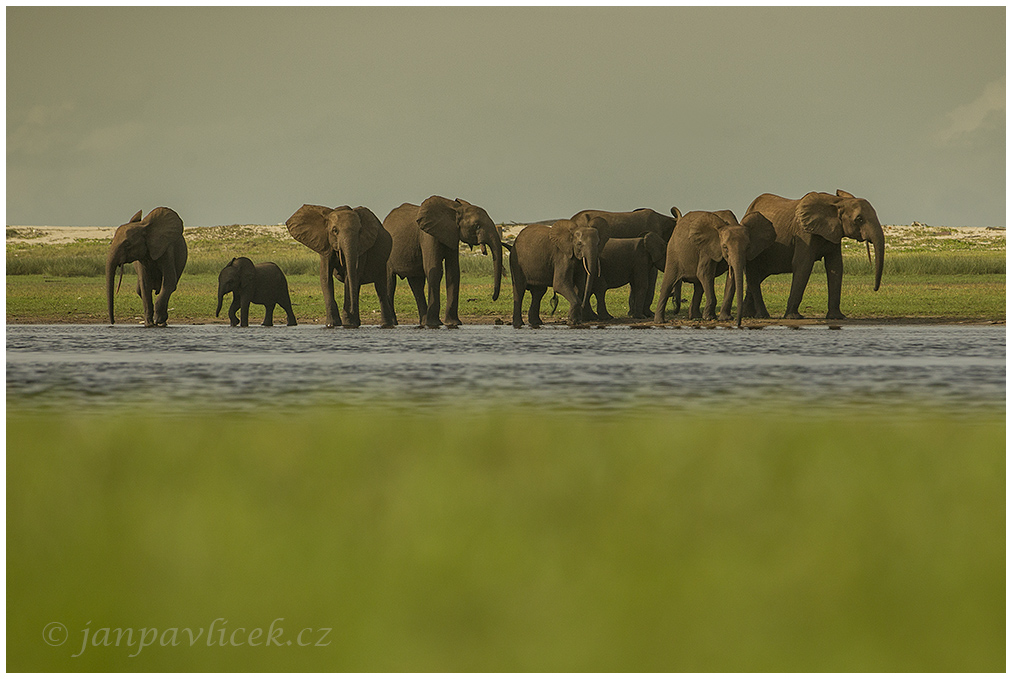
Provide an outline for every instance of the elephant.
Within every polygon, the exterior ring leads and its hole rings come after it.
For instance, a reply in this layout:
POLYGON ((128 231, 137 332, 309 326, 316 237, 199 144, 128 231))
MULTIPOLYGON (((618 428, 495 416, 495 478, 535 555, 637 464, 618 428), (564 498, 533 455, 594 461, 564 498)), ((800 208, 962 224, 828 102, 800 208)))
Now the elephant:
POLYGON ((384 221, 384 226, 391 235, 393 242, 388 268, 388 287, 392 307, 397 278, 407 278, 417 305, 420 326, 436 328, 444 324, 440 320, 440 285, 445 268, 447 304, 445 324, 448 328, 461 325, 458 312, 460 279, 459 244, 463 242, 470 246, 481 245, 483 254, 490 248, 494 267, 493 301, 498 299, 503 268, 501 239, 497 227, 484 209, 461 199, 452 200, 433 195, 420 205, 405 203, 391 211, 384 221))
POLYGON ((143 307, 146 327, 165 327, 167 323, 169 298, 175 290, 187 260, 187 248, 183 235, 183 222, 177 213, 170 208, 157 207, 142 219, 142 211, 138 211, 129 222, 120 226, 114 233, 107 257, 105 272, 109 323, 114 324, 114 295, 121 285, 124 265, 132 262, 138 278, 137 293, 141 298, 143 307), (114 287, 116 268, 120 269, 119 283, 114 287), (152 302, 152 293, 157 293, 157 298, 152 302))
MULTIPOLYGON (((681 214, 677 207, 671 207, 671 217, 656 212, 648 208, 642 208, 629 212, 611 212, 599 210, 583 210, 571 218, 577 225, 587 225, 592 219, 599 217, 605 220, 607 226, 599 230, 605 239, 616 238, 636 238, 647 232, 656 233, 667 244, 681 214)), ((644 308, 648 310, 652 303, 656 284, 657 271, 650 269, 647 284, 647 294, 644 308)), ((629 308, 634 309, 636 303, 630 290, 629 308)), ((589 305, 584 312, 591 312, 589 305)))
POLYGON ((323 206, 305 204, 285 222, 292 237, 320 255, 320 281, 325 303, 326 327, 331 328, 341 325, 346 328, 360 328, 359 296, 361 284, 374 284, 381 308, 381 327, 390 328, 394 327, 394 317, 387 285, 387 262, 391 252, 392 238, 373 212, 366 207, 343 206, 331 209, 323 206), (340 313, 334 295, 334 275, 344 286, 343 314, 340 313))
POLYGON ((871 260, 870 246, 875 248, 874 291, 880 288, 884 257, 884 232, 874 209, 869 202, 842 190, 837 190, 835 195, 811 191, 800 199, 789 199, 767 193, 759 196, 749 206, 748 211, 758 211, 771 221, 777 233, 776 243, 749 264, 749 276, 756 278, 756 285, 749 290, 745 298, 745 314, 763 318, 769 318, 760 287, 763 280, 773 274, 792 273, 791 289, 784 318, 801 319, 800 306, 814 263, 820 259, 824 260, 827 278, 828 296, 827 320, 846 318, 840 309, 843 271, 841 240, 845 236, 865 243, 871 260))
POLYGON ((599 253, 603 245, 599 228, 606 226, 601 218, 591 220, 587 226, 579 226, 570 220, 559 220, 550 227, 539 224, 527 225, 517 236, 512 245, 508 245, 513 292, 513 328, 523 327, 522 304, 525 291, 530 289, 532 298, 527 321, 533 329, 541 326, 540 305, 549 285, 566 298, 570 305, 568 321, 571 326, 581 323, 583 309, 595 284, 600 268, 599 253), (580 276, 581 266, 585 277, 580 276))
POLYGON ((266 309, 262 325, 268 327, 273 326, 273 314, 276 305, 280 305, 287 315, 287 326, 296 326, 297 322, 292 307, 287 279, 278 265, 272 262, 265 262, 255 265, 248 257, 236 257, 222 269, 218 278, 218 301, 215 316, 219 316, 225 295, 232 292, 233 299, 228 311, 231 326, 248 327, 249 304, 263 305, 266 309), (240 311, 241 316, 237 317, 236 311, 240 311))
POLYGON ((730 269, 721 311, 720 320, 729 320, 731 296, 737 290, 737 308, 736 325, 741 328, 746 264, 772 245, 776 236, 773 225, 758 212, 748 213, 740 224, 732 211, 717 212, 697 211, 686 213, 680 221, 667 245, 666 260, 658 305, 654 317, 655 322, 663 324, 666 301, 676 284, 682 281, 693 282, 695 290, 690 310, 690 318, 717 319, 714 278, 730 269), (704 289, 708 297, 704 312, 699 314, 699 303, 704 289))
POLYGON ((649 281, 651 274, 656 277, 656 271, 664 271, 666 256, 666 244, 659 235, 653 232, 647 232, 637 238, 609 238, 600 254, 600 274, 592 292, 597 298, 597 319, 602 320, 610 320, 614 317, 607 311, 605 296, 607 290, 629 285, 632 303, 628 313, 631 318, 647 318, 653 316, 646 301, 648 291, 652 291, 649 281))

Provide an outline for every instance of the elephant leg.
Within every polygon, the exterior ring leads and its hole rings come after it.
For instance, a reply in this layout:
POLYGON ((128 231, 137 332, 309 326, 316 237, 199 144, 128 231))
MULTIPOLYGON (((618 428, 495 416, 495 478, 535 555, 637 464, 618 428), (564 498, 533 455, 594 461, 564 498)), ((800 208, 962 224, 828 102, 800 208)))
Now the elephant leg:
POLYGON ((606 306, 606 298, 607 290, 602 288, 602 286, 598 286, 598 288, 595 292, 597 310, 596 317, 590 316, 585 316, 589 320, 600 320, 605 321, 614 319, 614 316, 609 313, 606 306))
POLYGON ((240 321, 237 314, 241 306, 241 302, 237 293, 233 293, 233 299, 228 311, 228 315, 231 327, 235 327, 239 325, 240 321))
POLYGON ((343 304, 342 327, 349 328, 360 328, 361 322, 358 310, 357 297, 359 291, 353 288, 349 277, 346 275, 343 287, 343 304))
POLYGON ((512 324, 514 328, 518 329, 523 327, 522 304, 526 288, 526 280, 523 274, 513 262, 513 257, 511 254, 511 277, 513 297, 513 311, 512 324))
POLYGON ((582 301, 578 289, 569 276, 557 274, 553 282, 553 287, 555 291, 563 296, 569 303, 570 307, 567 321, 571 326, 582 322, 582 301))
POLYGON ((248 299, 242 299, 240 303, 240 327, 248 327, 248 323, 249 307, 252 301, 248 299))
POLYGON ((459 250, 453 249, 445 260, 446 289, 447 297, 447 311, 444 324, 448 327, 456 327, 462 325, 459 316, 459 301, 460 279, 459 250))
POLYGON ((268 327, 273 327, 273 316, 276 304, 273 300, 264 305, 265 307, 265 315, 261 326, 268 327))
POLYGON ((398 323, 396 315, 394 302, 397 283, 397 275, 390 271, 389 270, 386 278, 387 286, 387 292, 389 304, 391 327, 395 327, 398 323))
POLYGON ((324 297, 325 313, 325 325, 329 328, 333 328, 340 323, 340 316, 334 293, 334 285, 332 269, 330 265, 330 254, 321 255, 320 266, 320 275, 321 289, 324 297))
POLYGON ((543 323, 540 314, 540 308, 541 302, 549 286, 531 286, 531 304, 528 313, 528 322, 532 328, 539 328, 543 323))
POLYGON ((158 296, 154 303, 154 322, 156 326, 163 327, 167 325, 168 307, 171 294, 176 290, 178 278, 174 259, 171 254, 159 260, 159 269, 161 273, 161 278, 158 296))
POLYGON ((392 296, 387 287, 388 280, 385 277, 381 276, 376 279, 374 285, 381 308, 381 328, 394 328, 396 324, 392 306, 392 296))
POLYGON ((842 286, 843 269, 842 249, 838 244, 832 253, 826 255, 824 260, 827 278, 828 298, 828 304, 827 319, 843 319, 847 317, 840 310, 842 286))
POLYGON ((423 325, 428 328, 438 328, 442 323, 440 319, 440 289, 444 273, 443 268, 443 262, 441 260, 434 262, 434 265, 426 267, 427 302, 423 321, 423 325))
POLYGON ((665 310, 668 297, 672 294, 672 290, 676 288, 676 282, 678 290, 680 290, 680 281, 676 281, 676 275, 674 269, 674 264, 669 266, 662 281, 660 293, 657 302, 656 310, 654 316, 654 323, 665 323, 665 310))
POLYGON ((730 268, 726 277, 724 295, 718 320, 726 321, 731 319, 731 310, 733 298, 735 291, 735 285, 734 278, 731 274, 730 268))
POLYGON ((717 320, 716 309, 715 283, 713 274, 708 274, 702 281, 706 296, 706 304, 703 313, 703 320, 717 320))
POLYGON ((425 290, 426 281, 425 277, 408 277, 408 282, 413 294, 417 307, 419 319, 419 326, 424 326, 426 317, 427 305, 425 290))
POLYGON ((793 272, 790 293, 786 312, 783 318, 790 319, 800 319, 804 318, 800 313, 800 306, 814 265, 814 261, 806 248, 798 246, 796 250, 792 265, 793 272))
POLYGON ((152 285, 150 279, 150 273, 146 267, 138 262, 134 266, 138 277, 137 290, 137 294, 141 299, 145 322, 145 327, 154 327, 152 295, 152 285))
POLYGON ((675 285, 672 295, 673 301, 673 309, 672 311, 673 315, 678 315, 680 311, 682 299, 682 282, 680 279, 675 285))
POLYGON ((277 304, 285 311, 287 319, 287 326, 296 326, 297 323, 288 291, 285 289, 282 297, 277 304))
POLYGON ((641 318, 648 318, 654 315, 650 308, 652 304, 656 287, 657 270, 652 267, 650 267, 647 273, 647 279, 646 286, 642 294, 637 295, 630 289, 630 299, 637 297, 642 300, 640 304, 641 318))
POLYGON ((689 320, 699 320, 702 316, 700 309, 700 306, 703 295, 703 286, 698 282, 693 282, 693 295, 690 303, 689 314, 689 320))

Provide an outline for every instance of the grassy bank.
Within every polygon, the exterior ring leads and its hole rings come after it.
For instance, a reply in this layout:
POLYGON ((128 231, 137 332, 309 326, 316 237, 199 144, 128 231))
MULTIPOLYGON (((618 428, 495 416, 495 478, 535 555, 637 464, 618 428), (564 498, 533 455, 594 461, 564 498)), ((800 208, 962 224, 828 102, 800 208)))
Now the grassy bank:
MULTIPOLYGON (((874 318, 998 321, 1005 320, 1005 276, 1001 274, 978 275, 914 275, 886 277, 879 291, 872 291, 872 275, 846 275, 841 310, 851 318, 874 318)), ((100 277, 62 277, 35 275, 6 277, 7 322, 14 323, 107 323, 104 279, 100 277)), ((221 318, 215 319, 217 274, 184 274, 171 300, 170 323, 227 323, 228 295, 221 318)), ((460 311, 464 318, 500 318, 508 323, 512 317, 512 293, 506 277, 499 301, 491 301, 491 276, 462 274, 460 311)), ((324 309, 317 275, 288 275, 295 313, 300 323, 321 323, 324 309)), ((117 323, 139 322, 142 318, 142 305, 135 291, 135 277, 125 276, 123 286, 116 298, 117 323)), ((825 275, 812 275, 802 306, 802 314, 814 318, 825 317, 827 293, 825 275)), ((783 314, 790 288, 790 276, 776 276, 764 283, 764 296, 773 316, 783 314)), ((417 323, 416 307, 407 282, 399 282, 394 306, 402 323, 417 323)), ((364 324, 378 324, 379 306, 373 286, 363 287, 361 305, 364 324)), ((624 314, 629 305, 627 288, 608 292, 608 307, 614 315, 624 314)), ((561 298, 554 319, 564 322, 569 305, 561 298)), ((261 322, 264 307, 252 306, 250 314, 251 322, 261 322)), ((683 287, 683 299, 691 298, 691 286, 683 287)), ((544 320, 549 321, 546 301, 542 308, 544 320)), ((687 318, 687 305, 683 305, 680 318, 687 318)), ((530 302, 529 294, 525 299, 525 310, 530 302)))
POLYGON ((19 414, 15 405, 7 419, 8 669, 71 671, 302 671, 1003 671, 1005 664, 1005 430, 1002 416, 962 419, 934 416, 918 421, 651 417, 583 415, 519 412, 436 416, 434 423, 412 414, 339 410, 292 416, 105 417, 19 414), (114 641, 125 630, 158 629, 159 642, 143 649, 114 641), (59 647, 45 644, 42 631, 54 621, 65 625, 69 639, 59 647), (183 628, 195 633, 218 619, 210 641, 190 645, 183 628), (263 645, 270 625, 281 617, 281 646, 263 645), (258 647, 231 646, 263 628, 258 647), (85 629, 104 646, 81 648, 85 629))
MULTIPOLYGON (((862 244, 846 240, 843 312, 854 318, 876 318, 998 321, 1005 320, 1005 239, 966 241, 951 238, 952 229, 901 227, 890 227, 882 290, 871 292, 872 269, 862 244)), ((256 261, 275 261, 288 275, 297 317, 303 323, 321 323, 323 308, 318 279, 318 257, 277 227, 231 226, 188 229, 189 258, 180 286, 172 298, 170 323, 213 323, 217 273, 233 256, 247 256, 256 261)), ((7 243, 7 323, 106 322, 103 270, 108 241, 98 239, 48 246, 31 241, 7 243)), ((500 318, 508 322, 512 314, 512 295, 507 274, 499 301, 491 301, 492 261, 476 252, 463 251, 461 258, 463 274, 460 311, 465 320, 500 318)), ((825 316, 826 286, 823 264, 817 262, 803 303, 802 314, 816 319, 825 316)), ((124 323, 140 319, 141 302, 134 293, 135 277, 128 272, 124 286, 116 301, 118 318, 124 323)), ((775 317, 785 309, 791 277, 785 275, 772 277, 763 285, 768 308, 775 317)), ((412 323, 418 319, 406 280, 399 282, 395 305, 402 322, 412 323)), ((363 289, 363 322, 373 323, 379 308, 372 286, 363 289)), ((608 305, 614 315, 626 313, 628 292, 626 288, 609 292, 608 305)), ((561 299, 555 319, 564 320, 569 305, 561 299)), ((262 320, 262 308, 252 308, 251 320, 262 320)), ((692 288, 685 286, 683 297, 690 297, 692 288)), ((9 236, 24 235, 9 229, 9 236)))

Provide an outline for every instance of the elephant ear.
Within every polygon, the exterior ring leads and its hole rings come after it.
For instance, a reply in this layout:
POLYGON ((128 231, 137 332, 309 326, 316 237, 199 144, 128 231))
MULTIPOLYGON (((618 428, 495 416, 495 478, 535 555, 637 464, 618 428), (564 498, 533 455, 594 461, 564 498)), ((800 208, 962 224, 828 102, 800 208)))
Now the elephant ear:
POLYGON ((603 217, 597 216, 590 220, 588 227, 593 228, 597 230, 599 239, 598 252, 600 253, 609 239, 609 224, 603 217))
POLYGON ((660 270, 664 269, 666 258, 666 244, 662 238, 657 234, 653 232, 648 232, 642 235, 644 245, 649 256, 651 263, 660 270))
POLYGON ((776 231, 770 220, 757 211, 746 214, 741 223, 747 229, 749 236, 749 244, 746 250, 746 260, 752 260, 760 254, 776 241, 776 231))
POLYGON ((735 214, 730 210, 721 210, 719 211, 713 212, 722 219, 729 224, 737 224, 739 223, 735 214))
POLYGON ((577 227, 575 223, 570 220, 561 220, 554 223, 549 232, 549 240, 552 245, 561 252, 566 255, 571 255, 573 251, 574 231, 577 227))
POLYGON ((718 225, 726 225, 721 218, 714 216, 704 216, 698 219, 694 219, 689 226, 689 240, 698 250, 700 255, 714 261, 723 259, 718 229, 718 225))
POLYGON ((245 257, 241 257, 233 260, 233 264, 238 270, 238 276, 240 284, 240 289, 245 290, 252 291, 255 284, 255 266, 251 260, 245 257))
POLYGON ((799 201, 796 210, 797 221, 804 233, 817 235, 833 243, 840 243, 844 234, 842 221, 839 217, 836 200, 833 196, 812 191, 799 201))
POLYGON ((294 239, 321 255, 329 253, 331 249, 327 231, 327 218, 332 211, 331 209, 323 206, 305 204, 286 221, 286 226, 294 239))
POLYGON ((142 210, 138 210, 133 216, 127 223, 131 223, 140 222, 142 217, 142 210))
POLYGON ((368 207, 359 206, 353 210, 358 216, 361 224, 360 239, 360 247, 365 251, 372 247, 376 240, 382 227, 381 223, 373 212, 368 207))
POLYGON ((417 223, 422 230, 436 238, 442 244, 450 248, 457 248, 460 241, 457 220, 458 210, 462 207, 459 202, 449 200, 440 196, 432 196, 423 202, 418 211, 417 223))
POLYGON ((837 189, 836 193, 837 197, 851 199, 857 199, 854 195, 841 189, 837 189))
POLYGON ((168 208, 160 207, 151 211, 143 221, 145 237, 149 255, 153 259, 160 259, 172 244, 183 236, 183 222, 176 212, 168 208))

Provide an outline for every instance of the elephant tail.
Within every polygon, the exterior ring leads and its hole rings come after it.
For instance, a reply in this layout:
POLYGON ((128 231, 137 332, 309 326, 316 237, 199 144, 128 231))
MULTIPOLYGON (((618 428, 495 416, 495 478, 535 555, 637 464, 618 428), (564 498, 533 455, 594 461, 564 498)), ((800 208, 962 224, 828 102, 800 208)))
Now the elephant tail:
POLYGON ((550 302, 550 308, 549 315, 554 315, 556 311, 558 304, 558 293, 553 291, 553 296, 550 302))
POLYGON ((501 241, 501 246, 511 252, 514 250, 514 245, 505 241, 501 241))

